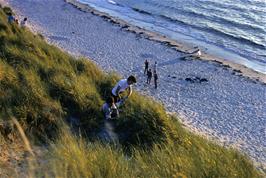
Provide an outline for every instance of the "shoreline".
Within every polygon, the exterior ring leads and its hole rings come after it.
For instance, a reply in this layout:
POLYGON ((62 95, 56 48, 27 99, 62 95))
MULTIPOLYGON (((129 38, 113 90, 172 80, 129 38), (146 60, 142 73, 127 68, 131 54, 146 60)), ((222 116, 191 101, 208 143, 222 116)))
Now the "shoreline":
MULTIPOLYGON (((195 132, 200 135, 203 135, 223 145, 236 148, 246 154, 252 159, 255 165, 260 169, 265 170, 265 155, 263 152, 263 146, 255 144, 255 149, 252 147, 253 143, 246 140, 250 135, 245 136, 242 138, 229 138, 232 136, 228 132, 233 129, 239 129, 237 125, 240 122, 245 121, 246 116, 240 117, 241 120, 237 120, 236 124, 237 128, 231 128, 232 123, 226 124, 227 121, 230 122, 230 114, 237 114, 232 110, 230 109, 231 105, 230 103, 223 104, 223 101, 216 96, 211 96, 216 93, 207 93, 209 98, 205 101, 205 91, 202 93, 196 93, 202 95, 197 98, 193 90, 204 90, 204 85, 200 86, 196 84, 191 85, 188 83, 183 81, 186 76, 194 75, 192 70, 209 69, 210 66, 211 71, 207 70, 195 73, 195 75, 202 72, 201 76, 218 75, 218 73, 212 73, 212 71, 218 71, 223 73, 216 79, 217 76, 213 76, 208 80, 219 87, 218 94, 223 94, 228 95, 228 90, 232 89, 238 93, 238 91, 235 87, 231 88, 226 86, 226 80, 230 80, 240 82, 233 85, 245 85, 245 87, 240 89, 240 92, 244 92, 249 91, 248 85, 256 85, 260 87, 265 87, 265 84, 243 76, 231 73, 235 70, 218 61, 204 60, 197 60, 193 59, 186 61, 179 61, 179 59, 175 59, 172 68, 176 64, 176 60, 178 60, 178 64, 183 64, 179 62, 183 62, 187 65, 179 67, 180 72, 176 74, 175 70, 178 69, 170 68, 169 70, 168 64, 164 64, 173 61, 173 60, 162 62, 162 66, 160 66, 161 75, 166 72, 171 72, 171 77, 167 77, 167 75, 161 77, 161 85, 167 84, 166 88, 161 88, 156 91, 141 82, 136 87, 141 93, 152 97, 161 102, 170 113, 175 113, 180 117, 181 121, 190 131, 195 132), (219 127, 219 121, 212 126, 208 124, 209 121, 213 122, 211 117, 213 113, 212 111, 219 112, 220 106, 223 109, 217 119, 223 118, 226 122, 219 127), (176 82, 173 75, 180 75, 180 78, 176 82), (226 112, 231 113, 224 118, 226 112), (206 109, 211 111, 203 113, 206 109), (181 71, 184 66, 188 67, 181 71), (210 104, 208 100, 215 103, 210 104), (188 94, 184 95, 183 90, 188 94), (173 86, 175 91, 171 91, 173 86), (204 68, 205 64, 209 67, 204 68), (188 65, 192 65, 191 69, 188 65), (249 149, 250 145, 253 149, 249 149), (226 127, 224 132, 223 127, 226 127)), ((95 50, 94 46, 87 45, 92 48, 92 52, 88 53, 84 53, 79 43, 78 48, 78 53, 72 53, 76 50, 71 49, 71 44, 67 43, 72 39, 67 40, 71 35, 72 31, 64 27, 63 31, 64 33, 53 31, 53 27, 50 27, 49 23, 54 23, 51 21, 45 21, 45 23, 36 23, 36 18, 31 25, 31 28, 38 28, 32 30, 35 32, 41 32, 49 43, 57 46, 67 52, 76 55, 82 55, 88 57, 97 63, 100 67, 109 71, 111 70, 120 71, 120 74, 124 75, 128 75, 129 72, 136 74, 141 79, 146 78, 139 74, 140 66, 136 69, 132 68, 132 64, 139 66, 139 61, 129 61, 131 57, 123 51, 121 53, 117 52, 124 57, 129 57, 128 60, 123 67, 123 61, 117 60, 118 63, 114 63, 110 67, 110 59, 116 59, 111 56, 107 56, 107 62, 101 59, 106 57, 105 55, 112 52, 101 46, 108 41, 99 44, 102 49, 106 54, 99 53, 99 55, 94 56, 95 50), (124 68, 129 65, 131 69, 124 68), (42 26, 47 28, 42 30, 42 26), (61 41, 66 43, 61 43, 61 41)), ((166 58, 170 59, 179 55, 178 49, 170 46, 168 41, 165 42, 152 40, 144 36, 144 32, 141 33, 143 29, 139 29, 139 34, 133 31, 129 33, 123 30, 119 24, 115 25, 110 23, 110 19, 99 16, 93 13, 82 13, 81 17, 86 16, 94 17, 91 23, 95 25, 95 22, 100 22, 99 27, 108 28, 106 33, 110 36, 115 36, 114 39, 119 38, 123 35, 130 36, 125 38, 130 40, 133 44, 148 40, 149 41, 148 45, 154 44, 156 46, 160 46, 164 51, 169 49, 170 53, 175 53, 166 58), (117 34, 113 32, 113 31, 119 32, 117 34), (107 21, 106 24, 102 22, 107 21)), ((93 45, 99 41, 106 40, 106 38, 99 36, 101 33, 97 31, 85 31, 92 36, 94 32, 97 36, 85 38, 93 41, 93 45)), ((69 11, 69 14, 79 11, 81 11, 75 7, 72 8, 68 7, 74 5, 65 5, 69 11)), ((64 2, 52 2, 51 5, 62 5, 64 2)), ((162 54, 154 49, 153 49, 157 58, 162 54)), ((262 125, 259 121, 257 124, 258 127, 263 126, 264 121, 262 118, 262 125)), ((109 47, 116 52, 116 51, 119 46, 109 47)), ((35 11, 28 14, 22 11, 21 14, 34 15, 35 11)), ((113 41, 109 44, 115 44, 119 42, 113 41)), ((20 7, 13 10, 20 11, 20 7)), ((54 12, 54 14, 60 14, 60 12, 54 12)), ((80 30, 78 26, 73 28, 80 30)), ((243 103, 245 107, 248 103, 243 103)), ((245 127, 251 126, 250 124, 246 126, 242 125, 245 127)), ((134 53, 133 60, 136 57, 134 53)), ((237 98, 233 98, 232 100, 237 100, 237 98)), ((45 7, 46 9, 46 5, 40 5, 45 7)), ((57 11, 56 7, 52 7, 57 11)), ((25 7, 29 9, 32 7, 25 7)), ((133 49, 137 50, 135 46, 133 49)), ((56 21, 57 23, 61 21, 56 21)), ((79 26, 85 28, 87 27, 79 26)), ((255 119, 260 119, 259 117, 255 119)))
MULTIPOLYGON (((88 5, 80 3, 75 0, 64 0, 65 2, 70 4, 74 6, 76 8, 81 11, 88 12, 94 15, 96 15, 115 25, 119 25, 122 29, 132 33, 134 33, 146 39, 161 43, 169 47, 178 51, 179 52, 186 54, 194 50, 193 45, 186 44, 178 42, 158 33, 154 32, 138 27, 123 20, 115 17, 113 17, 106 13, 102 12, 99 11, 88 5)), ((195 59, 211 61, 218 62, 216 63, 221 64, 222 67, 228 67, 232 68, 235 73, 248 77, 253 80, 259 81, 265 84, 266 84, 266 74, 261 73, 254 70, 243 65, 230 61, 202 52, 202 55, 199 57, 192 57, 195 59)))

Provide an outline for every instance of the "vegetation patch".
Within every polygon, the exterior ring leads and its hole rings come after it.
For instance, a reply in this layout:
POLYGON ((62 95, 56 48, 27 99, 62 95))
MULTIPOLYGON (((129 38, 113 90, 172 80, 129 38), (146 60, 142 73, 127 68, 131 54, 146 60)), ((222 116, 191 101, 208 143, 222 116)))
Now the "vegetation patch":
MULTIPOLYGON (((11 8, 0 8, 0 14, 0 128, 9 132, 17 129, 11 123, 8 127, 1 123, 13 122, 9 119, 14 118, 18 120, 23 130, 33 143, 48 143, 47 155, 41 158, 48 161, 43 166, 35 165, 34 171, 28 171, 36 177, 152 177, 260 177, 258 172, 247 158, 234 150, 224 148, 208 141, 185 130, 175 118, 166 114, 163 106, 148 98, 135 92, 122 108, 121 116, 115 123, 115 131, 119 136, 119 144, 115 145, 103 143, 95 137, 95 133, 102 127, 104 120, 101 107, 105 100, 110 94, 112 88, 119 78, 116 74, 104 74, 92 61, 85 59, 76 59, 52 45, 47 44, 41 35, 35 35, 26 28, 20 28, 14 23, 8 23, 6 14, 11 8), (78 120, 81 135, 77 136, 65 124, 70 117, 78 120)), ((5 132, 1 131, 1 142, 7 138, 5 132)))

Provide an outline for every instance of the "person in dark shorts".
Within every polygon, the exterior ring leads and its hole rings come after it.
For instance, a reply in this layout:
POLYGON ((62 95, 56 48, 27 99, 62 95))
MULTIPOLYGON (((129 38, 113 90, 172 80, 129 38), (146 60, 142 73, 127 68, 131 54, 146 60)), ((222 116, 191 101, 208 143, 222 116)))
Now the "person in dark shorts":
POLYGON ((155 71, 154 75, 154 79, 155 89, 157 89, 157 85, 158 75, 155 71))
POLYGON ((127 95, 124 99, 127 99, 132 93, 132 86, 135 82, 136 84, 136 78, 132 75, 127 78, 128 79, 123 79, 118 82, 112 90, 111 94, 114 99, 115 104, 116 103, 120 100, 121 100, 121 98, 120 94, 124 92, 126 90, 128 90, 128 94, 127 95))
POLYGON ((150 84, 152 77, 152 72, 150 68, 147 73, 147 82, 145 83, 150 84))
POLYGON ((149 63, 146 59, 145 61, 144 65, 145 63, 144 75, 148 72, 149 63))

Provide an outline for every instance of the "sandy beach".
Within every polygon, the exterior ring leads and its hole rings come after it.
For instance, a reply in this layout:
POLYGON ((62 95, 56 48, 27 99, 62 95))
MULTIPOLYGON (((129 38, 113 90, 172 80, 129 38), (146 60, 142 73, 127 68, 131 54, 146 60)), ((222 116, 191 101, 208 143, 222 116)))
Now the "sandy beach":
POLYGON ((22 2, 18 0, 0 0, 0 3, 8 3, 22 19, 26 15, 29 19, 29 27, 34 31, 43 34, 49 42, 75 55, 88 57, 97 63, 106 72, 114 71, 125 77, 131 74, 137 75, 138 83, 134 88, 144 94, 152 97, 156 100, 162 102, 169 112, 176 114, 180 117, 182 123, 192 131, 205 136, 216 141, 221 144, 239 149, 249 156, 255 163, 258 168, 266 170, 266 143, 265 139, 266 133, 266 84, 266 76, 239 65, 230 63, 216 57, 203 54, 202 60, 193 58, 182 59, 184 52, 194 50, 153 33, 150 33, 136 27, 132 27, 124 22, 110 18, 105 15, 86 7, 79 9, 74 6, 62 0, 26 0, 22 2), (156 91, 153 85, 146 85, 146 77, 143 73, 143 67, 145 59, 149 60, 151 64, 158 62, 159 85, 156 91))

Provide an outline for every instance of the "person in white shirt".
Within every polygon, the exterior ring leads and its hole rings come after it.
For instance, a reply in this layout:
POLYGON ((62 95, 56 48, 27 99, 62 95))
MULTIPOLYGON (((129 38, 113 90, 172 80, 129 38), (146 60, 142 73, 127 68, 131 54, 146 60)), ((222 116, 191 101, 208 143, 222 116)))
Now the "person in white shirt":
POLYGON ((121 98, 120 94, 124 92, 126 90, 128 90, 128 93, 126 97, 125 98, 131 97, 130 96, 132 93, 132 86, 135 82, 136 84, 136 78, 132 75, 127 78, 128 79, 123 79, 118 82, 112 90, 112 93, 111 94, 114 99, 115 104, 116 103, 120 100, 121 100, 121 98))
POLYGON ((26 27, 27 18, 23 18, 25 19, 21 21, 20 26, 22 27, 26 27))
POLYGON ((190 55, 194 55, 198 57, 199 57, 201 56, 201 52, 199 48, 198 49, 190 53, 190 55))
POLYGON ((187 57, 194 57, 192 56, 196 57, 200 57, 202 55, 201 51, 197 46, 197 49, 195 51, 188 53, 185 55, 180 57, 180 59, 185 59, 187 57))
POLYGON ((117 117, 119 117, 119 112, 114 102, 114 98, 113 97, 109 97, 108 99, 107 97, 106 103, 104 103, 103 107, 102 105, 102 110, 104 114, 106 120, 107 119, 113 119, 117 117))
POLYGON ((199 48, 195 53, 199 58, 201 56, 201 52, 199 48))

